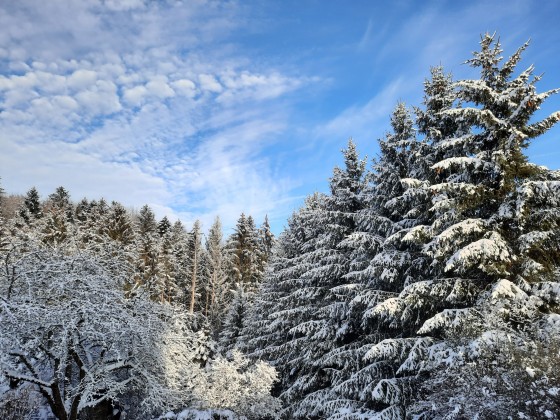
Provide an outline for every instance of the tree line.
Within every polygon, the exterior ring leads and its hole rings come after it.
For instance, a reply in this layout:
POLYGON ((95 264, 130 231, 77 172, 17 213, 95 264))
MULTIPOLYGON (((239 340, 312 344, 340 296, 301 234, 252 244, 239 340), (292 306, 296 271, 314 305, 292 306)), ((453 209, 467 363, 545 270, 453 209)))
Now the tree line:
POLYGON ((205 234, 197 220, 189 231, 179 220, 172 224, 166 216, 158 221, 148 205, 136 212, 128 210, 120 203, 84 199, 74 204, 67 189, 60 187, 42 201, 36 188, 32 188, 19 200, 0 194, 0 254, 2 258, 0 289, 0 371, 0 417, 19 420, 45 409, 59 419, 106 418, 114 407, 136 418, 156 415, 166 410, 187 407, 199 409, 221 409, 239 414, 265 404, 259 411, 265 414, 277 405, 268 391, 276 375, 267 365, 251 363, 239 354, 231 354, 228 361, 219 355, 237 335, 231 330, 238 321, 237 302, 247 299, 254 293, 262 278, 275 241, 266 217, 259 229, 251 216, 241 215, 231 235, 225 239, 219 217, 205 234), (226 393, 226 386, 237 387, 237 394, 229 391, 226 398, 217 398, 215 393, 226 393), (3 205, 11 201, 20 201, 17 207, 3 205), (227 383, 220 384, 216 378, 221 375, 227 383))

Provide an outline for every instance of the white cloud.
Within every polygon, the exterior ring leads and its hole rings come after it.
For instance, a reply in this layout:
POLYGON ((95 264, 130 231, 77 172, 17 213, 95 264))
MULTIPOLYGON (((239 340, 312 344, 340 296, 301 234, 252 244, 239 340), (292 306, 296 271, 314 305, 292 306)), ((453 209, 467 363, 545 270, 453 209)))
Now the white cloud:
POLYGON ((196 86, 192 80, 186 79, 180 79, 171 83, 172 87, 178 93, 184 96, 191 98, 196 95, 196 86))
POLYGON ((362 105, 355 105, 348 108, 329 121, 317 128, 316 137, 322 139, 336 139, 353 137, 361 140, 370 138, 372 133, 377 133, 380 138, 383 132, 383 127, 387 127, 391 113, 397 103, 399 98, 406 94, 410 86, 404 83, 403 79, 398 78, 390 83, 386 86, 366 103, 362 105))
POLYGON ((104 3, 107 8, 111 10, 118 11, 124 11, 131 10, 139 8, 143 8, 145 5, 143 0, 105 0, 104 3))
POLYGON ((169 85, 167 82, 167 77, 163 76, 156 76, 146 84, 146 88, 149 93, 154 96, 158 98, 163 99, 175 96, 175 92, 169 85))
POLYGON ((73 111, 77 111, 79 107, 79 105, 75 99, 67 95, 62 95, 58 96, 54 96, 52 101, 55 107, 73 111))
POLYGON ((222 85, 218 82, 214 76, 209 74, 201 74, 198 76, 201 90, 216 93, 220 93, 223 89, 222 85))
POLYGON ((95 71, 83 69, 78 69, 68 78, 67 82, 68 86, 72 89, 81 90, 85 89, 89 87, 95 83, 97 79, 97 74, 95 71))
POLYGON ((125 89, 123 95, 123 99, 129 104, 136 107, 142 105, 144 98, 148 95, 148 91, 144 85, 140 85, 129 89, 125 89))
POLYGON ((88 89, 78 92, 75 96, 76 101, 86 109, 91 116, 105 115, 114 113, 121 110, 121 106, 117 92, 117 87, 113 82, 100 80, 88 89))

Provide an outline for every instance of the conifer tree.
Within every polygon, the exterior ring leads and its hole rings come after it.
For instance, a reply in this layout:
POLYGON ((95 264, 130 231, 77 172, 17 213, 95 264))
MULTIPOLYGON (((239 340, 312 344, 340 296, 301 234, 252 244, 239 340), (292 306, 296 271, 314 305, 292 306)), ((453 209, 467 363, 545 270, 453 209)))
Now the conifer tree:
POLYGON ((242 284, 237 284, 235 289, 231 292, 233 296, 223 323, 223 327, 220 333, 219 342, 222 353, 226 354, 237 348, 240 344, 239 342, 240 338, 244 332, 244 328, 247 320, 250 302, 251 299, 244 290, 242 284))
POLYGON ((157 283, 158 287, 159 302, 169 302, 174 301, 179 294, 178 286, 176 283, 176 267, 174 259, 172 236, 169 231, 163 229, 159 230, 160 224, 158 224, 158 233, 160 236, 158 242, 158 269, 157 267, 158 279, 157 283))
POLYGON ((83 223, 87 220, 89 213, 90 208, 90 204, 88 199, 84 197, 76 206, 75 211, 75 218, 78 223, 83 223))
POLYGON ((108 210, 105 200, 101 199, 100 201, 93 200, 90 202, 84 198, 77 204, 75 211, 75 217, 77 229, 77 239, 81 248, 87 249, 99 255, 103 253, 103 249, 105 222, 108 210))
MULTIPOLYGON (((0 251, 4 251, 4 249, 8 244, 7 240, 8 236, 8 233, 6 227, 6 223, 4 219, 4 215, 3 210, 2 203, 4 192, 4 188, 3 190, 2 186, 0 182, 0 251)), ((1 182, 1 177, 0 180, 1 182)))
MULTIPOLYGON (((2 184, 0 184, 0 217, 3 213, 2 210, 3 210, 4 190, 2 187, 2 184)), ((0 177, 0 181, 2 180, 0 177)))
POLYGON ((242 213, 236 225, 234 232, 230 237, 228 241, 228 247, 232 269, 232 275, 236 282, 242 284, 246 292, 254 292, 262 279, 262 259, 258 235, 253 218, 242 213))
POLYGON ((392 334, 376 327, 369 317, 372 308, 386 299, 397 295, 406 284, 418 280, 428 263, 403 240, 408 232, 423 221, 427 201, 425 189, 426 184, 421 178, 423 173, 422 162, 424 147, 417 141, 410 112, 403 103, 398 103, 391 117, 392 132, 380 141, 381 155, 374 165, 374 171, 369 177, 370 183, 364 189, 362 195, 364 206, 356 215, 357 227, 353 237, 357 239, 352 242, 352 271, 345 277, 359 281, 353 288, 355 295, 349 304, 347 317, 352 323, 356 338, 343 355, 346 366, 333 388, 327 409, 332 414, 341 410, 365 416, 374 415, 376 408, 371 406, 369 397, 376 383, 387 375, 387 370, 381 365, 368 363, 364 358, 372 343, 376 343, 392 334))
POLYGON ((26 193, 22 207, 19 210, 19 216, 23 218, 26 223, 30 223, 32 219, 33 220, 41 218, 43 214, 38 191, 34 186, 26 193))
POLYGON ((137 232, 138 266, 138 273, 137 286, 145 286, 153 295, 158 296, 158 267, 158 239, 159 235, 157 229, 157 224, 154 213, 148 205, 144 205, 140 210, 137 219, 136 228, 137 232))
POLYGON ((43 242, 56 246, 64 242, 65 240, 74 236, 72 232, 74 228, 73 209, 69 193, 65 188, 61 186, 56 189, 48 198, 46 205, 46 212, 45 217, 41 219, 41 235, 43 242))
POLYGON ((51 211, 58 211, 65 214, 67 221, 73 223, 73 207, 70 199, 70 195, 68 191, 64 187, 60 186, 55 191, 55 192, 49 195, 47 202, 51 209, 51 211))
MULTIPOLYGON (((289 389, 299 377, 300 368, 305 360, 307 337, 304 331, 296 330, 299 325, 308 320, 313 308, 308 304, 314 293, 313 284, 309 284, 302 277, 313 265, 312 251, 318 248, 318 239, 326 227, 318 220, 326 209, 326 198, 324 194, 315 193, 307 198, 303 207, 292 215, 288 222, 288 226, 279 239, 278 249, 271 261, 271 267, 255 299, 255 304, 250 307, 250 312, 238 345, 242 350, 256 358, 263 359, 272 364, 280 373, 281 380, 277 387, 276 394, 280 395, 289 389)), ((295 402, 297 395, 289 401, 285 395, 285 401, 295 402)))
MULTIPOLYGON (((476 332, 474 337, 497 337, 505 331, 514 339, 515 329, 529 321, 534 310, 517 312, 514 324, 509 318, 516 304, 507 302, 514 296, 531 296, 536 268, 540 270, 539 253, 525 252, 532 247, 523 239, 539 237, 540 233, 526 231, 523 208, 525 190, 531 196, 534 186, 549 195, 556 187, 545 180, 546 176, 527 161, 523 151, 531 139, 545 132, 558 120, 555 114, 535 124, 528 121, 537 108, 552 92, 536 94, 532 67, 512 79, 512 75, 526 45, 522 47, 501 66, 501 48, 491 35, 484 35, 480 50, 468 63, 481 70, 481 79, 460 81, 456 84, 458 97, 469 106, 441 111, 441 116, 457 118, 456 130, 449 138, 433 141, 434 155, 442 158, 431 166, 435 176, 431 185, 433 222, 430 226, 421 226, 408 237, 423 246, 424 251, 431 259, 432 279, 409 284, 396 298, 389 299, 373 308, 370 314, 380 325, 406 333, 402 338, 382 341, 371 348, 366 356, 371 361, 391 361, 396 370, 396 377, 380 380, 373 391, 374 399, 387 407, 384 412, 401 418, 413 395, 415 376, 420 368, 443 369, 453 352, 444 335, 473 324, 485 307, 496 308, 497 326, 487 325, 490 331, 483 329, 476 332), (473 129, 466 132, 460 125, 467 123, 473 129)), ((550 309, 549 303, 542 301, 533 309, 544 314, 550 309)), ((550 267, 559 265, 551 247, 548 255, 550 267)), ((554 215, 546 229, 556 226, 557 220, 554 215)), ((554 200, 543 199, 554 206, 554 200)), ((491 319, 489 313, 483 319, 491 319)))
POLYGON ((324 416, 329 409, 328 404, 332 402, 331 393, 343 370, 347 368, 345 354, 354 341, 356 332, 351 321, 347 317, 347 307, 352 296, 348 288, 348 282, 345 276, 350 270, 349 263, 350 244, 348 239, 356 229, 355 215, 362 208, 361 193, 365 185, 365 161, 359 159, 355 146, 350 140, 347 149, 343 151, 345 164, 344 168, 335 168, 330 183, 331 194, 325 197, 325 209, 313 214, 314 222, 325 227, 317 236, 314 246, 304 251, 303 263, 309 264, 307 269, 302 275, 298 303, 305 318, 289 332, 306 338, 301 339, 301 353, 297 358, 297 379, 281 394, 288 405, 288 414, 295 418, 303 418, 307 416, 324 416))
POLYGON ((197 294, 199 298, 201 293, 197 293, 204 279, 202 277, 204 270, 202 263, 203 258, 202 239, 201 225, 199 221, 196 220, 190 233, 189 238, 189 258, 190 264, 189 268, 190 280, 189 303, 189 311, 192 315, 195 309, 195 305, 197 302, 197 294))
POLYGON ((159 235, 162 237, 167 233, 168 233, 171 228, 171 224, 167 216, 164 216, 158 224, 158 227, 157 225, 159 235))
POLYGON ((105 234, 111 239, 118 242, 123 246, 127 246, 133 243, 135 238, 133 225, 130 217, 127 211, 122 204, 113 201, 105 218, 104 229, 105 234))
POLYGON ((227 275, 227 263, 223 239, 222 226, 219 218, 217 216, 208 233, 208 237, 205 245, 206 249, 207 261, 206 274, 208 281, 208 286, 207 297, 205 305, 205 313, 214 331, 219 330, 225 311, 228 300, 229 290, 231 286, 227 275))
POLYGON ((274 235, 271 230, 268 218, 268 215, 265 215, 265 219, 259 230, 259 238, 260 246, 259 246, 262 255, 263 265, 264 267, 267 263, 272 254, 273 248, 275 241, 274 235))

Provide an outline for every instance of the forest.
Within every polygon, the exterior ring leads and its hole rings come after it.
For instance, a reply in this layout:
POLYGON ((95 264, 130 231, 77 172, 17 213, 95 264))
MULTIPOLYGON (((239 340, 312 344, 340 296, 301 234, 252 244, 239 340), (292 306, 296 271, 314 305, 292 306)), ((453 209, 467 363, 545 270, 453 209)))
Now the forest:
POLYGON ((540 78, 533 66, 518 69, 527 43, 506 59, 496 35, 482 35, 479 49, 467 62, 478 74, 475 79, 455 80, 441 65, 431 68, 421 105, 412 108, 399 101, 389 117, 391 129, 379 140, 380 152, 370 166, 350 140, 342 154, 343 164, 333 170, 327 193, 315 193, 290 217, 283 232, 275 238, 266 218, 258 228, 252 216, 241 213, 233 233, 225 238, 219 218, 205 233, 198 221, 188 230, 180 221, 158 220, 147 204, 138 211, 102 199, 74 201, 63 186, 42 200, 35 187, 21 197, 0 192, 0 418, 5 419, 380 419, 560 419, 560 172, 529 162, 525 149, 560 120, 560 112, 539 118, 542 102, 560 90, 536 92, 540 78))

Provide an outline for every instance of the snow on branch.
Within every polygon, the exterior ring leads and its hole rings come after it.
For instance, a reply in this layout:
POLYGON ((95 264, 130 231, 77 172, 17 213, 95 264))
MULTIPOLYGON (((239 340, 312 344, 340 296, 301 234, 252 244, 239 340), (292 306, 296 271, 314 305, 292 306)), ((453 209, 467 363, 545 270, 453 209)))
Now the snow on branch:
POLYGON ((504 239, 497 232, 492 232, 489 238, 484 238, 471 243, 456 252, 452 257, 448 259, 444 268, 446 272, 452 271, 456 271, 460 273, 465 272, 474 267, 478 268, 484 272, 490 274, 507 274, 506 266, 515 259, 504 239))

